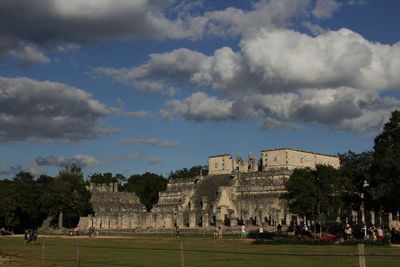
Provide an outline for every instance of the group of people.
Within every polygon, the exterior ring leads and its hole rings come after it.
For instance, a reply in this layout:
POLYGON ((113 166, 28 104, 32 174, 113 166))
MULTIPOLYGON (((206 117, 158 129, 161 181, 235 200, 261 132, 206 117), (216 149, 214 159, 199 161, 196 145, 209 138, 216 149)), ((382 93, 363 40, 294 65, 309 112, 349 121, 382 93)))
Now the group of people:
POLYGON ((32 245, 37 244, 38 233, 37 230, 31 229, 25 229, 24 232, 24 244, 30 244, 32 245))
POLYGON ((375 227, 375 225, 370 225, 372 226, 368 227, 364 224, 361 230, 363 231, 365 240, 366 239, 371 239, 375 241, 384 239, 385 234, 384 231, 381 226, 378 226, 378 228, 375 227))
MULTIPOLYGON (((75 236, 73 235, 78 236, 84 234, 84 233, 81 228, 82 227, 78 226, 73 229, 70 229, 70 233, 69 231, 70 236, 75 236)), ((95 235, 95 227, 91 226, 87 229, 87 232, 86 232, 89 237, 92 237, 90 236, 95 235)))
MULTIPOLYGON (((310 228, 307 223, 302 222, 298 225, 299 224, 295 223, 289 227, 289 231, 293 232, 295 237, 311 237, 312 235, 310 229, 310 228)), ((282 225, 281 227, 279 223, 280 228, 277 227, 277 232, 280 233, 282 232, 282 225)))
POLYGON ((95 234, 95 228, 92 226, 89 227, 87 232, 89 237, 90 237, 95 234))

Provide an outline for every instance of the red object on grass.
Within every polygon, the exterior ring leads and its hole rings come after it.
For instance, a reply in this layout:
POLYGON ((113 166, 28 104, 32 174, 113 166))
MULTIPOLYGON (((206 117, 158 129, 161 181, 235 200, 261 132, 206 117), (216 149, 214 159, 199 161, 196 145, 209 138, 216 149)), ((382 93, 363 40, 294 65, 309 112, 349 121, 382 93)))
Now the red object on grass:
POLYGON ((337 239, 337 236, 336 235, 326 234, 327 235, 322 235, 321 238, 326 239, 337 239))

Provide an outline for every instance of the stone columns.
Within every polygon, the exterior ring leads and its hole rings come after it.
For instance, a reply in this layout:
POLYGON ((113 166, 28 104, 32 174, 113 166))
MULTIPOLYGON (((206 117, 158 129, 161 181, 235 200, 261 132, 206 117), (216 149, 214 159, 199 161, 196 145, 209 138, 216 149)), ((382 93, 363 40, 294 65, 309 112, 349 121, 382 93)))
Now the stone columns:
POLYGON ((290 225, 292 217, 293 216, 289 213, 286 213, 286 217, 285 221, 286 219, 286 224, 289 225, 290 225))
POLYGON ((370 211, 371 217, 371 222, 374 226, 376 223, 375 216, 375 212, 374 211, 370 211))
POLYGON ((209 218, 208 213, 207 211, 203 211, 202 216, 202 227, 209 227, 209 218))
POLYGON ((358 224, 358 219, 357 212, 353 210, 352 213, 352 221, 356 224, 358 224))
POLYGON ((258 225, 262 225, 264 222, 264 209, 260 208, 257 213, 256 216, 256 220, 258 225))
POLYGON ((208 200, 206 196, 203 196, 202 199, 202 208, 201 206, 202 212, 202 227, 209 227, 209 223, 208 206, 208 200))
POLYGON ((363 223, 367 223, 366 220, 365 215, 365 211, 363 205, 361 208, 361 213, 362 221, 363 223))
POLYGON ((195 228, 196 226, 196 211, 194 210, 190 210, 189 213, 189 228, 195 228))
POLYGON ((60 211, 59 217, 59 221, 58 224, 59 222, 58 228, 59 226, 59 229, 63 228, 63 213, 64 212, 60 211))
POLYGON ((158 217, 156 213, 149 213, 148 217, 147 215, 146 218, 146 226, 156 227, 157 228, 159 227, 158 222, 158 217))
POLYGON ((178 212, 177 210, 177 218, 176 222, 179 227, 180 227, 184 226, 183 213, 180 209, 178 212))
POLYGON ((216 219, 219 220, 224 221, 225 219, 225 215, 229 214, 228 213, 227 208, 226 206, 221 206, 220 215, 219 213, 219 218, 216 219))
POLYGON ((196 226, 196 218, 195 203, 191 203, 193 204, 188 207, 190 207, 189 214, 189 228, 195 228, 196 226))

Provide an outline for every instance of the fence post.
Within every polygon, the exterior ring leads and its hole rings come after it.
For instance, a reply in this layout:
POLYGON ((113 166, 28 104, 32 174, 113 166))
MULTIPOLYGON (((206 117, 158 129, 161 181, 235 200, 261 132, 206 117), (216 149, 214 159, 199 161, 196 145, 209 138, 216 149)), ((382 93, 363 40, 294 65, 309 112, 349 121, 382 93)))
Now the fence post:
POLYGON ((364 244, 363 243, 359 243, 358 246, 359 263, 359 266, 362 267, 366 267, 365 254, 364 248, 364 244))
POLYGON ((45 241, 43 239, 42 244, 42 266, 45 266, 45 252, 44 247, 45 249, 45 244, 44 246, 45 241))
POLYGON ((80 267, 80 260, 79 241, 80 240, 76 239, 76 253, 77 267, 80 267))
POLYGON ((185 265, 184 260, 184 256, 183 243, 184 242, 180 241, 180 250, 181 262, 181 266, 184 267, 185 265))

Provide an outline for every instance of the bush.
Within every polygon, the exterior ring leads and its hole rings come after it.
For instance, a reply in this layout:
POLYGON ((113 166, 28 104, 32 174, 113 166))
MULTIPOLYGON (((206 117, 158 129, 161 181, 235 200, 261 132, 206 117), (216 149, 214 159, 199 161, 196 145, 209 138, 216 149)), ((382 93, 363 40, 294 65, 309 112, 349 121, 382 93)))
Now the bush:
POLYGON ((335 241, 330 239, 317 239, 299 238, 279 237, 274 237, 270 240, 260 239, 255 240, 252 244, 265 244, 284 245, 289 244, 308 245, 331 245, 335 243, 335 241))
POLYGON ((253 239, 272 239, 278 236, 276 233, 273 233, 265 231, 261 234, 260 234, 258 230, 251 230, 247 235, 248 238, 253 239))

